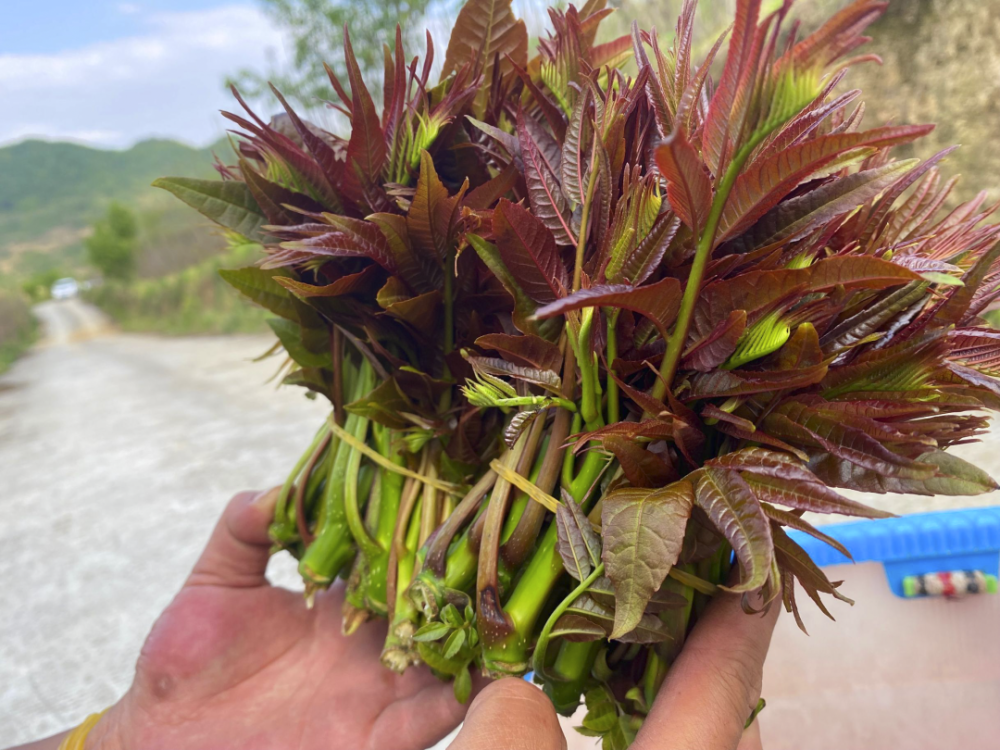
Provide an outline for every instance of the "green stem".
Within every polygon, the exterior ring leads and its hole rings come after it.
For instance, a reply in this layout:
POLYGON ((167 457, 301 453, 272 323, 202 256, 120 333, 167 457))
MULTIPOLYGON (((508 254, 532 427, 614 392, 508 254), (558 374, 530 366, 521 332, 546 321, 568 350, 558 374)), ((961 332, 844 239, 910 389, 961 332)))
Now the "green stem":
MULTIPOLYGON (((340 442, 330 472, 316 523, 316 537, 300 560, 299 571, 307 585, 328 586, 353 553, 349 530, 345 522, 344 491, 348 461, 353 449, 344 442, 340 442)), ((356 415, 350 415, 347 421, 349 427, 353 427, 352 420, 356 415)))
MULTIPOLYGON (((578 705, 584 682, 588 677, 599 647, 600 643, 578 643, 563 641, 560 646, 551 671, 557 681, 546 685, 547 691, 559 712, 567 715, 572 713, 578 705)), ((605 462, 597 451, 590 451, 587 456, 593 456, 591 466, 588 466, 586 457, 580 474, 570 485, 570 493, 575 498, 583 498, 599 475, 596 470, 603 469, 605 462)))
MULTIPOLYGON (((508 636, 510 632, 510 624, 504 614, 500 600, 501 596, 499 574, 499 550, 512 484, 501 475, 495 483, 485 512, 486 516, 480 548, 476 587, 477 619, 484 645, 488 646, 508 636)), ((531 439, 533 431, 521 433, 514 447, 505 454, 501 460, 506 467, 515 471, 531 439)))
MULTIPOLYGON (((426 558, 425 571, 436 578, 446 576, 450 548, 455 537, 478 510, 486 494, 490 492, 497 478, 495 472, 491 469, 486 472, 470 490, 443 524, 430 543, 426 558)), ((468 545, 467 536, 464 540, 468 545)))
POLYGON ((738 152, 730 163, 721 182, 718 186, 706 223, 698 242, 690 273, 683 294, 677 320, 660 367, 660 377, 654 385, 652 396, 660 401, 664 398, 667 387, 672 383, 688 334, 695 304, 700 292, 706 265, 713 247, 722 213, 736 180, 746 161, 754 150, 774 128, 756 132, 749 142, 738 152))
POLYGON ((643 691, 645 702, 647 707, 651 707, 660 688, 666 676, 669 666, 666 660, 661 658, 655 649, 650 649, 648 653, 648 659, 643 677, 643 691))
MULTIPOLYGON (((299 565, 299 571, 305 581, 314 586, 328 586, 344 566, 353 558, 354 552, 346 505, 345 490, 350 481, 356 483, 360 460, 360 453, 345 441, 339 441, 316 522, 316 538, 303 555, 299 565)), ((354 388, 353 399, 359 398, 370 390, 374 374, 367 360, 354 388)), ((356 414, 349 414, 344 429, 352 436, 363 435, 367 428, 367 420, 356 414)))
MULTIPOLYGON (((540 530, 548 511, 540 503, 530 502, 517 520, 517 524, 505 538, 501 551, 502 558, 513 568, 518 568, 533 550, 539 535, 540 530)), ((560 409, 555 418, 544 448, 544 454, 536 475, 532 479, 538 488, 547 494, 551 493, 557 482, 563 461, 563 444, 568 434, 570 419, 570 412, 560 409)))
POLYGON ((565 640, 560 643, 556 658, 550 670, 554 679, 545 683, 545 690, 555 705, 557 712, 568 716, 574 713, 586 688, 585 684, 589 679, 598 653, 603 644, 603 641, 583 642, 570 642, 565 640))
POLYGON ((690 572, 681 569, 675 566, 668 573, 669 577, 699 593, 709 596, 714 596, 718 591, 717 586, 713 583, 697 576, 690 572))
MULTIPOLYGON (((563 455, 563 460, 561 472, 561 483, 563 487, 568 487, 572 484, 575 459, 575 452, 569 447, 563 455)), ((582 417, 579 413, 574 413, 570 430, 570 434, 576 435, 581 432, 583 424, 582 417)))
MULTIPOLYGON (((355 450, 351 452, 348 460, 347 477, 344 494, 344 501, 346 521, 349 529, 359 548, 365 556, 371 558, 378 554, 382 549, 366 528, 360 513, 358 486, 359 482, 359 474, 362 456, 360 452, 355 450)), ((361 419, 355 437, 363 441, 366 435, 368 424, 368 419, 361 419)))
POLYGON ((579 472, 570 483, 568 489, 572 497, 576 500, 578 504, 582 504, 593 484, 601 475, 609 463, 609 457, 595 449, 589 449, 585 455, 579 472))
MULTIPOLYGON (((429 484, 425 484, 422 497, 420 520, 420 528, 418 540, 418 547, 423 545, 438 525, 439 507, 439 492, 429 484)), ((432 449, 431 462, 425 474, 432 479, 437 479, 437 459, 436 452, 432 449)))
MULTIPOLYGON (((368 593, 369 606, 383 615, 387 612, 387 578, 390 550, 401 503, 405 481, 403 476, 395 472, 383 471, 380 475, 380 483, 379 492, 381 496, 375 530, 375 540, 380 549, 370 560, 371 580, 368 593)), ((393 435, 389 429, 377 424, 373 428, 375 439, 381 454, 399 465, 404 465, 406 459, 393 447, 393 435)))
MULTIPOLYGON (((519 523, 530 501, 528 494, 519 491, 512 502, 505 521, 501 539, 502 546, 508 541, 519 523)), ((549 436, 545 436, 535 458, 535 462, 528 476, 529 481, 536 485, 542 465, 546 455, 549 436)), ((535 424, 543 424, 544 417, 537 420, 535 424)))
POLYGON ((604 572, 604 563, 602 562, 594 568, 590 575, 586 578, 566 597, 555 608, 543 627, 538 637, 534 652, 532 665, 535 672, 542 676, 546 676, 545 661, 545 655, 554 625, 576 599, 585 593, 588 589, 604 572))
POLYGON ((449 247, 445 261, 444 280, 444 354, 450 353, 454 347, 454 296, 455 254, 454 247, 449 247))
MULTIPOLYGON (((563 454, 570 454, 563 447, 569 433, 571 420, 578 415, 578 411, 558 408, 547 437, 548 443, 544 450, 545 455, 535 483, 538 488, 547 494, 551 495, 558 482, 564 465, 563 454)), ((517 525, 501 549, 503 560, 514 569, 519 568, 535 546, 548 511, 538 503, 530 503, 521 516, 517 525)), ((569 343, 570 332, 564 328, 560 343, 564 347, 561 392, 564 399, 572 401, 574 397, 577 369, 574 349, 569 343)), ((572 472, 572 459, 570 455, 568 472, 572 472)))
POLYGON ((620 311, 620 308, 609 308, 607 314, 607 386, 606 384, 608 424, 614 424, 620 421, 620 408, 618 390, 618 385, 612 375, 613 371, 613 364, 617 357, 617 347, 616 326, 620 311))
MULTIPOLYGON (((399 473, 387 471, 381 473, 381 501, 375 535, 377 541, 381 549, 387 552, 391 543, 403 490, 406 479, 399 473)), ((405 457, 395 448, 392 430, 376 423, 373 427, 373 433, 380 453, 398 466, 405 466, 405 457)))
POLYGON ((403 553, 397 561, 396 596, 393 611, 393 617, 386 639, 381 658, 384 665, 401 674, 414 660, 412 649, 412 636, 416 629, 419 613, 407 594, 407 590, 413 578, 417 565, 417 552, 420 530, 421 498, 412 512, 404 543, 403 553))
MULTIPOLYGON (((526 665, 529 640, 535 625, 553 589, 565 571, 561 557, 556 549, 558 537, 557 524, 550 523, 506 604, 504 611, 513 625, 514 632, 492 645, 484 643, 484 663, 488 665, 511 665, 506 671, 516 671, 517 667, 526 665)), ((579 475, 570 483, 569 491, 574 500, 586 508, 586 495, 607 465, 608 457, 596 451, 589 451, 585 457, 579 475)))
MULTIPOLYGON (((586 194, 581 212, 580 233, 576 248, 572 291, 579 291, 582 280, 582 269, 586 244, 588 237, 590 211, 597 183, 598 173, 596 167, 597 149, 595 144, 591 160, 591 167, 586 194)), ((599 137, 595 131, 594 138, 599 137)))
POLYGON ((301 456, 286 479, 280 491, 274 513, 274 521, 270 530, 271 537, 275 542, 282 544, 288 540, 288 534, 294 534, 295 522, 289 511, 289 500, 292 488, 305 466, 315 454, 319 446, 330 432, 329 422, 327 419, 321 426, 307 449, 301 456))
POLYGON ((424 551, 424 564, 410 587, 409 597, 428 620, 436 620, 444 601, 446 588, 465 590, 476 577, 478 558, 470 548, 467 532, 456 545, 451 543, 458 532, 475 513, 496 480, 496 473, 490 469, 475 485, 436 532, 424 551))
POLYGON ((591 307, 583 309, 577 343, 576 352, 581 381, 581 393, 580 412, 588 430, 596 430, 602 426, 601 413, 599 405, 599 386, 595 354, 591 351, 590 340, 595 309, 591 307))
POLYGON ((461 538, 447 558, 444 585, 448 588, 463 590, 470 586, 475 579, 478 567, 478 554, 472 548, 468 533, 465 533, 461 538))

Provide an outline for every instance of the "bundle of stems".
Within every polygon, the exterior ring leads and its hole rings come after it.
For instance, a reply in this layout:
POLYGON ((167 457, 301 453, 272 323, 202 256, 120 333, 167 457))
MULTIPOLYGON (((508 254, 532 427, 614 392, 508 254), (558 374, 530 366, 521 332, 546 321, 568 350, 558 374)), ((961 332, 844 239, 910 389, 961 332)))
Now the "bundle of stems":
POLYGON ((739 0, 720 79, 709 76, 723 37, 697 66, 691 59, 695 3, 685 3, 668 49, 652 29, 597 43, 605 0, 550 11, 552 31, 529 58, 525 28, 504 1, 469 0, 458 16, 439 84, 429 84, 433 47, 421 65, 405 56, 401 29, 386 54, 381 114, 362 80, 346 30, 347 88, 330 72, 330 85, 352 126, 346 139, 302 120, 291 107, 267 124, 251 112, 235 116, 234 164, 218 163, 221 182, 168 177, 158 183, 229 229, 265 246, 260 265, 223 274, 236 288, 277 315, 271 325, 287 358, 285 380, 329 401, 332 411, 284 482, 271 531, 275 546, 296 556, 308 595, 346 579, 345 632, 376 616, 390 621, 382 661, 397 672, 421 662, 453 682, 460 701, 469 696, 472 668, 494 676, 533 672, 560 711, 589 707, 582 731, 602 737, 605 748, 627 748, 699 614, 720 588, 742 593, 747 611, 779 601, 799 620, 797 586, 828 614, 821 594, 849 601, 784 530, 797 529, 848 552, 808 522, 805 512, 875 517, 886 515, 837 493, 839 487, 880 493, 975 494, 997 487, 984 472, 943 450, 975 438, 988 424, 980 411, 1000 405, 1000 338, 980 317, 1000 295, 1000 247, 983 196, 945 212, 951 182, 942 182, 936 167, 948 151, 923 162, 891 159, 890 149, 928 133, 930 126, 860 127, 863 106, 838 86, 850 66, 873 56, 849 57, 884 5, 857 0, 804 40, 784 27, 789 4, 762 18, 759 0, 739 0))

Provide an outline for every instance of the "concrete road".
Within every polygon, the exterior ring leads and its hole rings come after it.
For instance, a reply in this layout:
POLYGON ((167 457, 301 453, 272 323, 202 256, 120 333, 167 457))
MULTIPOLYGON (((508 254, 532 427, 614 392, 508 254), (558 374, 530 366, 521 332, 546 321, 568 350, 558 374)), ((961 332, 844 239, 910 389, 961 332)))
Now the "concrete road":
POLYGON ((78 723, 84 716, 115 701, 130 684, 136 656, 149 627, 183 581, 226 501, 239 489, 277 485, 309 441, 325 412, 321 403, 307 400, 299 389, 278 389, 265 383, 277 367, 278 359, 249 363, 272 343, 268 336, 167 338, 116 334, 96 310, 76 300, 41 304, 36 310, 47 330, 46 340, 0 380, 0 748, 43 736, 78 723))
MULTIPOLYGON (((271 344, 268 336, 166 338, 116 333, 97 311, 77 300, 43 304, 36 309, 47 330, 46 340, 0 379, 0 748, 40 737, 72 725, 116 700, 130 683, 135 659, 150 625, 183 581, 227 499, 240 489, 276 485, 308 443, 325 411, 321 403, 307 400, 298 389, 278 389, 266 383, 278 362, 249 363, 271 344)), ((996 494, 974 498, 933 498, 867 497, 868 502, 899 513, 997 504, 996 494)), ((999 437, 994 432, 985 444, 963 447, 957 452, 1000 475, 999 437)), ((289 585, 295 578, 290 559, 277 557, 269 571, 273 580, 289 585)), ((779 664, 786 639, 802 637, 781 626, 773 647, 779 664)), ((787 747, 779 727, 768 730, 767 711, 762 719, 770 746, 787 747)), ((785 681, 780 672, 769 679, 770 689, 780 695, 785 681)), ((592 747, 592 741, 571 735, 571 747, 592 747)), ((804 708, 788 697, 783 710, 804 708)))

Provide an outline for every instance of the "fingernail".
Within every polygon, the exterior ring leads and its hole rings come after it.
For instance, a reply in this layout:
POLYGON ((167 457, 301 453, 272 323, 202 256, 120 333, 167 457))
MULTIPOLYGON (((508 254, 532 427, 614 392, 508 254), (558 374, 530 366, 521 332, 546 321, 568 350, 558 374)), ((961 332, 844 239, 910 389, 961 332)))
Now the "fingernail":
POLYGON ((259 492, 251 502, 251 505, 258 507, 265 507, 273 503, 281 489, 279 485, 268 490, 259 492))

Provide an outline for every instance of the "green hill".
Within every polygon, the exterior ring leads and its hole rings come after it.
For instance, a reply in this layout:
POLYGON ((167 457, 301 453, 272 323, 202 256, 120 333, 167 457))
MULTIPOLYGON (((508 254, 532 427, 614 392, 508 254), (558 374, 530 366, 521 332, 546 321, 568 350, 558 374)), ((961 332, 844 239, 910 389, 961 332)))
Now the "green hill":
POLYGON ((103 150, 70 143, 29 140, 0 149, 0 272, 26 273, 57 261, 68 266, 76 265, 81 257, 80 240, 86 227, 101 215, 110 201, 117 200, 141 210, 158 210, 174 202, 171 197, 149 186, 156 177, 170 175, 212 176, 212 149, 195 149, 172 140, 146 140, 126 150, 103 150))

